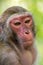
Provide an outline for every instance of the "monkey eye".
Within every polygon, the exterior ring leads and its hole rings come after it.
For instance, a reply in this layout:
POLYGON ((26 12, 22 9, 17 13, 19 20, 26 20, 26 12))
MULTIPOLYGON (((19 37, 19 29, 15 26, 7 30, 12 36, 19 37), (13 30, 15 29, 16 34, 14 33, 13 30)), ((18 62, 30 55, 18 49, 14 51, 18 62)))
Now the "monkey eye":
POLYGON ((30 21, 31 20, 26 20, 25 23, 29 23, 30 21))
POLYGON ((18 25, 22 24, 19 22, 15 22, 14 25, 18 26, 18 25))

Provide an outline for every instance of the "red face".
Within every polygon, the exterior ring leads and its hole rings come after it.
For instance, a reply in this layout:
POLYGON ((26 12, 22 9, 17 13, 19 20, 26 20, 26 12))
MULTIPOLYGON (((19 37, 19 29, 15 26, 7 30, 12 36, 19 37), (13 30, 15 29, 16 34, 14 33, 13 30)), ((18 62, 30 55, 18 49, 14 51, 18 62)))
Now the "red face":
POLYGON ((31 45, 32 43, 33 45, 34 37, 32 30, 33 23, 32 18, 30 15, 24 15, 26 16, 22 15, 18 15, 18 16, 13 17, 13 19, 11 19, 9 24, 10 24, 11 29, 16 33, 18 37, 22 40, 24 47, 26 46, 26 47, 31 45))

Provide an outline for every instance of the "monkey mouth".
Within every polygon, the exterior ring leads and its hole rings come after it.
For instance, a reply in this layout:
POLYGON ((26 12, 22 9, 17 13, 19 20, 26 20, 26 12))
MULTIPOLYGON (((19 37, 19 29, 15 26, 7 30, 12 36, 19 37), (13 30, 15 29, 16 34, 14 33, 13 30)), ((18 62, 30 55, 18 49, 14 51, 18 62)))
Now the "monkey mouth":
POLYGON ((33 40, 31 39, 24 39, 24 42, 31 42, 33 40))
POLYGON ((24 46, 27 46, 25 47, 32 45, 33 43, 33 41, 31 40, 25 40, 24 42, 24 46))

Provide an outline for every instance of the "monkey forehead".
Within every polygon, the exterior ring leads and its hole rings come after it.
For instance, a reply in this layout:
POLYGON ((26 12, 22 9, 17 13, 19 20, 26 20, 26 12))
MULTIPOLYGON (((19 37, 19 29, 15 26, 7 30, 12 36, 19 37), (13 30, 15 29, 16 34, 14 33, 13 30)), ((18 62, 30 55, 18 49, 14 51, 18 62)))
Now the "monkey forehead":
POLYGON ((9 24, 9 22, 15 18, 17 18, 22 16, 26 17, 24 16, 31 16, 33 15, 29 12, 24 12, 20 13, 16 13, 15 15, 15 13, 8 18, 6 24, 7 22, 7 27, 9 24))
POLYGON ((33 15, 28 12, 24 12, 22 13, 17 13, 10 16, 7 20, 7 22, 8 22, 14 19, 15 18, 17 18, 22 16, 26 17, 24 16, 31 16, 33 15))

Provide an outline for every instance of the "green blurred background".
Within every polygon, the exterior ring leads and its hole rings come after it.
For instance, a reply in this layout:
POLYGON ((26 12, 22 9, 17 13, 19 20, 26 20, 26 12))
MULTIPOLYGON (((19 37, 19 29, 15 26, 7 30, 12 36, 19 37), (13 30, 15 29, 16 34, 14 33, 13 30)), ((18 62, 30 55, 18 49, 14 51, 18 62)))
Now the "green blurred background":
POLYGON ((36 42, 35 40, 38 51, 38 61, 37 59, 38 63, 37 61, 36 65, 43 65, 43 0, 0 0, 0 16, 4 11, 5 10, 8 8, 12 6, 18 6, 16 5, 21 6, 25 8, 33 14, 34 19, 36 27, 36 42))

